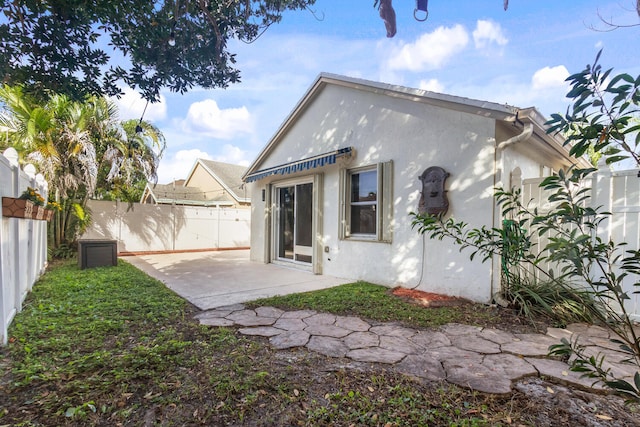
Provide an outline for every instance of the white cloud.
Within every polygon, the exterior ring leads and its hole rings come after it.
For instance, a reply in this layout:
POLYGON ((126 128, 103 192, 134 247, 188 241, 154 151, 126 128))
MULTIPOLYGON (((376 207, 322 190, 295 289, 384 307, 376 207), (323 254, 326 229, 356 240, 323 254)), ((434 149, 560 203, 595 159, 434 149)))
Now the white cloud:
POLYGON ((225 139, 231 139, 240 134, 251 134, 253 128, 251 115, 246 107, 224 109, 220 109, 216 101, 211 99, 208 99, 203 101, 192 103, 188 110, 187 117, 182 121, 181 126, 182 130, 188 133, 197 133, 214 138, 225 139))
POLYGON ((150 122, 164 120, 167 115, 167 107, 166 98, 160 94, 160 101, 156 103, 149 103, 145 110, 146 100, 139 95, 141 94, 130 88, 123 89, 124 94, 119 99, 113 96, 112 101, 118 106, 120 120, 140 119, 144 113, 144 120, 150 122))
POLYGON ((211 160, 214 158, 208 153, 197 149, 190 149, 177 151, 172 157, 165 156, 161 161, 158 170, 158 182, 163 184, 171 182, 178 179, 185 179, 188 173, 194 165, 196 160, 200 158, 211 160))
POLYGON ((451 28, 445 27, 439 27, 431 33, 422 34, 415 42, 402 45, 393 52, 387 61, 388 67, 393 70, 407 70, 415 72, 437 69, 442 67, 449 59, 466 47, 469 41, 469 37, 467 31, 463 26, 458 24, 451 28))
POLYGON ((535 90, 541 90, 563 88, 561 87, 567 86, 566 78, 570 75, 566 67, 562 65, 554 67, 545 67, 536 71, 532 78, 532 88, 535 90))
POLYGON ((251 163, 247 152, 238 147, 229 144, 225 144, 222 148, 222 153, 214 156, 214 160, 222 162, 240 165, 247 166, 251 163))
POLYGON ((435 92, 439 92, 440 93, 444 92, 444 85, 440 83, 437 79, 430 79, 428 80, 421 80, 419 83, 419 89, 435 92))
POLYGON ((507 44, 508 40, 504 34, 500 25, 491 21, 483 20, 478 20, 477 22, 476 29, 472 32, 475 46, 478 49, 483 49, 495 44, 499 46, 503 46, 507 44))

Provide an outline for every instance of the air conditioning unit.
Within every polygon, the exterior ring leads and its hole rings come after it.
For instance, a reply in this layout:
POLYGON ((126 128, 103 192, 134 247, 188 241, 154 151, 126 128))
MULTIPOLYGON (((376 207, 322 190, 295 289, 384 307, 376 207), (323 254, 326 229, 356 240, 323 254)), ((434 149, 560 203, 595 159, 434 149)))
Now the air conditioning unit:
POLYGON ((117 266, 117 240, 111 240, 83 239, 78 241, 78 264, 81 270, 82 269, 106 266, 117 266))

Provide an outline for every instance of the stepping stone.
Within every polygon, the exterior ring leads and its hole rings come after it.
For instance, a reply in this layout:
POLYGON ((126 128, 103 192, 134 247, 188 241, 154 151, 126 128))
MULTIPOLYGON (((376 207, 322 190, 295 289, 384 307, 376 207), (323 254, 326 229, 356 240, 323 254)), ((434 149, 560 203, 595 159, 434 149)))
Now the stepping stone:
POLYGON ((226 316, 224 317, 226 317, 230 320, 236 321, 236 319, 243 319, 247 318, 256 317, 257 315, 254 310, 246 309, 244 310, 236 311, 226 316))
POLYGON ((371 327, 371 325, 365 321, 357 317, 349 316, 351 317, 340 316, 336 317, 335 325, 342 328, 352 330, 350 331, 363 332, 368 331, 371 327))
POLYGON ((237 304, 233 304, 224 306, 217 307, 213 310, 230 311, 232 311, 231 312, 244 310, 246 308, 244 304, 240 303, 235 303, 237 304))
POLYGON ((210 310, 204 311, 199 313, 194 316, 195 319, 218 318, 223 318, 233 313, 233 311, 225 310, 217 310, 213 309, 215 310, 210 310))
POLYGON ((512 388, 512 378, 520 378, 524 376, 536 375, 537 371, 533 366, 514 356, 508 357, 501 361, 504 355, 492 355, 488 356, 478 356, 470 358, 466 360, 458 360, 452 359, 443 361, 443 366, 447 374, 447 381, 458 385, 482 392, 494 394, 507 394, 511 392, 512 388))
POLYGON ((443 326, 439 329, 449 337, 460 335, 464 335, 475 334, 481 332, 483 328, 475 326, 452 323, 443 326))
POLYGON ((505 394, 511 392, 511 380, 493 371, 482 363, 485 357, 473 352, 474 356, 463 358, 449 358, 442 360, 443 367, 447 375, 447 381, 457 385, 479 391, 496 394, 505 394))
POLYGON ((395 364, 395 369, 402 373, 412 376, 426 379, 432 381, 438 381, 446 379, 446 373, 440 361, 428 355, 409 355, 396 365, 395 364))
POLYGON ((280 329, 268 326, 262 326, 260 327, 242 328, 238 331, 244 335, 270 337, 278 335, 284 332, 282 329, 280 329))
MULTIPOLYGON (((583 341, 579 340, 580 344, 587 345, 592 345, 596 346, 601 347, 600 351, 606 349, 614 351, 620 351, 620 344, 614 343, 608 338, 595 337, 589 336, 583 341)), ((580 335, 580 340, 582 337, 580 335)))
POLYGON ((423 349, 426 350, 442 347, 451 346, 451 341, 444 333, 435 331, 418 331, 416 334, 409 338, 410 340, 423 349))
MULTIPOLYGON (((604 349, 600 347, 588 346, 584 348, 585 356, 593 356, 599 360, 604 355, 604 360, 602 366, 603 369, 611 369, 612 375, 616 378, 622 379, 626 377, 633 377, 638 370, 638 366, 636 364, 627 361, 631 355, 627 353, 604 349)), ((575 359, 575 354, 571 359, 571 360, 575 359)))
POLYGON ((357 361, 364 362, 370 362, 392 364, 399 362, 407 355, 398 351, 389 350, 378 347, 370 347, 372 348, 357 349, 349 351, 346 356, 357 361))
POLYGON ((204 318, 199 320, 199 323, 202 325, 217 327, 228 327, 233 326, 236 324, 234 322, 225 318, 209 317, 211 318, 204 318))
POLYGON ((379 347, 386 349, 391 350, 399 351, 406 354, 417 354, 424 353, 424 349, 406 338, 395 336, 381 335, 379 347))
POLYGON ((352 331, 345 329, 329 324, 313 324, 303 329, 311 335, 323 336, 337 338, 341 338, 349 335, 352 331))
POLYGON ((575 323, 567 325, 566 329, 571 332, 575 334, 580 335, 584 337, 594 337, 606 339, 611 338, 612 334, 608 329, 600 326, 595 325, 591 325, 584 323, 575 323))
POLYGON ((464 350, 474 351, 475 352, 485 354, 496 354, 501 352, 499 344, 480 337, 474 334, 475 335, 455 335, 450 338, 452 345, 464 350))
POLYGON ((333 325, 336 320, 336 316, 331 314, 325 313, 320 313, 313 315, 302 320, 309 326, 314 325, 322 324, 323 325, 333 325))
POLYGON ((272 307, 259 307, 255 309, 255 311, 258 316, 265 317, 272 317, 278 319, 284 312, 284 310, 272 307))
POLYGON ((278 335, 274 336, 269 339, 270 343, 274 348, 279 349, 285 349, 297 347, 303 347, 308 343, 310 336, 307 332, 301 331, 285 331, 278 335))
POLYGON ((507 332, 497 329, 489 328, 485 328, 477 335, 482 338, 493 342, 499 344, 504 344, 509 343, 514 341, 515 336, 511 333, 507 332))
POLYGON ((297 310, 295 311, 290 311, 284 312, 281 316, 282 319, 302 319, 310 317, 316 314, 317 314, 317 312, 313 310, 297 310))
POLYGON ((573 333, 572 332, 562 328, 555 328, 549 327, 551 328, 547 328, 547 335, 558 340, 558 343, 560 343, 561 339, 564 338, 570 341, 573 337, 573 333))
POLYGON ((349 350, 342 340, 324 336, 312 336, 306 345, 308 349, 330 357, 344 357, 349 350))
POLYGON ((282 317, 276 321, 273 326, 277 328, 289 331, 300 330, 304 330, 308 325, 300 319, 296 318, 286 318, 282 317))
POLYGON ((574 386, 589 390, 603 390, 603 386, 600 384, 594 384, 595 380, 587 377, 582 378, 580 373, 570 371, 567 364, 557 360, 528 357, 524 359, 536 368, 540 376, 544 376, 549 378, 554 381, 567 385, 574 386))
POLYGON ((469 360, 473 358, 480 357, 478 353, 466 350, 464 350, 454 346, 447 346, 445 347, 441 347, 434 349, 430 349, 425 352, 425 355, 429 355, 433 357, 442 362, 446 360, 458 360, 462 361, 469 360))
POLYGON ((474 366, 473 368, 456 366, 444 362, 446 373, 447 371, 447 381, 460 386, 487 393, 496 394, 507 394, 511 392, 511 380, 494 374, 485 367, 479 364, 474 366))
POLYGON ((369 331, 375 333, 379 335, 383 335, 403 337, 408 339, 414 336, 417 332, 415 330, 399 326, 393 325, 384 325, 380 326, 375 326, 370 328, 369 331))
POLYGON ((374 347, 378 346, 380 341, 380 337, 376 334, 369 332, 354 332, 343 338, 343 341, 350 350, 357 349, 361 348, 374 347))
POLYGON ((535 367, 522 358, 508 354, 500 354, 496 355, 488 355, 484 357, 482 365, 486 367, 491 371, 508 378, 513 381, 529 376, 537 376, 538 372, 535 367))
POLYGON ((241 311, 235 312, 226 317, 227 319, 232 320, 238 325, 243 326, 270 326, 274 324, 277 318, 257 316, 255 310, 243 310, 241 311))
POLYGON ((509 353, 516 355, 531 357, 544 357, 548 355, 550 346, 561 342, 558 339, 539 334, 516 334, 516 338, 521 341, 515 341, 501 346, 502 352, 509 353))

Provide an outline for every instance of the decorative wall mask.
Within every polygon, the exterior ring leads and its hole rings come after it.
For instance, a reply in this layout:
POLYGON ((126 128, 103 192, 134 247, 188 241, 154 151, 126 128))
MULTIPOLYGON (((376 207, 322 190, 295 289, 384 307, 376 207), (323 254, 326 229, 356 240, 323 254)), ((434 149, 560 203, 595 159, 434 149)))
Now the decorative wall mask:
POLYGON ((418 210, 421 215, 425 213, 433 215, 444 214, 447 212, 449 204, 446 193, 445 186, 445 181, 450 174, 440 167, 434 166, 426 169, 418 178, 422 184, 422 190, 418 210))

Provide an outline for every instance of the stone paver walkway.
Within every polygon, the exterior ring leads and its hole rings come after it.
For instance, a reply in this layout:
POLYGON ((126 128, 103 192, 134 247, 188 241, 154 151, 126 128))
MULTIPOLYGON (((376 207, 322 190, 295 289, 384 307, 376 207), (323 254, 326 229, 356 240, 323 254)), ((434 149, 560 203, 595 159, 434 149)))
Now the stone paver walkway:
POLYGON ((443 380, 486 393, 503 394, 511 392, 512 382, 528 376, 543 376, 552 381, 589 390, 602 390, 598 385, 594 387, 591 380, 571 371, 566 363, 547 356, 549 346, 560 342, 561 337, 571 338, 575 333, 592 354, 605 353, 608 365, 618 377, 630 379, 635 372, 632 365, 623 363, 624 356, 609 341, 609 332, 604 328, 579 324, 571 325, 566 329, 550 328, 546 334, 515 334, 496 329, 484 328, 459 324, 449 324, 433 330, 416 330, 392 324, 371 324, 359 318, 339 316, 308 310, 286 311, 271 307, 247 309, 242 303, 201 312, 197 316, 201 324, 220 327, 238 327, 241 334, 268 337, 271 345, 278 349, 301 347, 332 357, 345 357, 357 361, 389 364, 401 373, 429 380, 443 380))

